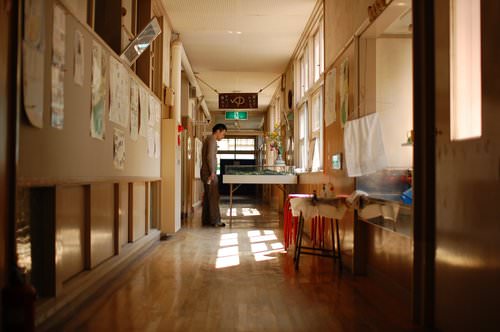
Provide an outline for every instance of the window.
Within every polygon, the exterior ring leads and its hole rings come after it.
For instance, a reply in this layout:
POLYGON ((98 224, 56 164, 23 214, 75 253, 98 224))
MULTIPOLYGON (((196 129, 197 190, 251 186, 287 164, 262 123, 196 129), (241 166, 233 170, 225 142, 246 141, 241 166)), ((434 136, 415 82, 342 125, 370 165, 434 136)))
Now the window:
POLYGON ((217 165, 217 174, 220 174, 220 160, 223 159, 250 160, 255 160, 255 138, 225 138, 218 142, 217 165))
POLYGON ((300 70, 300 76, 296 77, 298 85, 300 86, 300 98, 296 101, 303 104, 299 107, 298 123, 299 128, 298 137, 298 153, 299 167, 305 170, 317 171, 322 169, 323 151, 323 85, 324 83, 322 75, 324 70, 324 48, 322 20, 319 20, 311 34, 307 37, 307 41, 301 54, 296 63, 300 70))
POLYGON ((322 150, 323 130, 322 122, 323 114, 322 89, 320 88, 314 93, 312 97, 311 120, 311 130, 310 135, 311 141, 314 141, 313 153, 312 158, 312 166, 311 164, 312 171, 319 171, 322 167, 322 150))
POLYGON ((299 111, 299 135, 298 139, 299 167, 304 170, 306 170, 308 166, 308 146, 307 148, 308 140, 308 120, 307 103, 304 103, 299 111))
POLYGON ((299 61, 300 65, 300 97, 302 98, 305 94, 306 92, 309 88, 309 63, 308 48, 306 47, 299 61))
POLYGON ((313 65, 314 71, 313 76, 314 74, 314 82, 317 82, 320 78, 324 70, 324 66, 323 31, 323 26, 321 21, 320 26, 313 36, 313 51, 314 61, 313 65))
POLYGON ((450 114, 451 140, 457 140, 480 137, 482 132, 481 125, 481 48, 480 11, 481 1, 459 0, 451 0, 450 55, 451 55, 450 64, 450 76, 451 87, 450 114))

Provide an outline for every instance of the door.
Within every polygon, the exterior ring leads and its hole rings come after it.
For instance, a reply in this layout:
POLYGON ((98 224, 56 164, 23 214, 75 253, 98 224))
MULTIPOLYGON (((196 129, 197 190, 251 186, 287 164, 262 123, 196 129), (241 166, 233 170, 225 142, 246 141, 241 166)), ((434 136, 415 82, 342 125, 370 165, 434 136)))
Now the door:
MULTIPOLYGON (((500 196, 500 80, 500 67, 497 62, 500 57, 500 31, 497 25, 500 15, 500 3, 496 0, 484 0, 460 3, 479 4, 474 18, 474 8, 449 7, 449 1, 435 1, 436 71, 436 165, 435 290, 435 326, 442 331, 483 331, 500 327, 500 282, 500 214, 497 209, 500 196), (458 120, 461 114, 450 116, 450 109, 458 110, 458 103, 464 103, 464 91, 453 93, 453 86, 457 83, 468 83, 475 78, 460 77, 460 69, 473 67, 479 65, 477 72, 482 74, 478 84, 471 84, 470 89, 478 88, 481 105, 478 109, 480 120, 479 137, 452 139, 462 125, 458 120), (453 24, 466 24, 462 18, 471 22, 478 21, 480 28, 476 45, 473 38, 474 27, 466 31, 471 39, 470 46, 460 50, 459 44, 465 42, 457 27, 453 31, 453 24), (479 52, 479 63, 460 58, 460 51, 474 58, 474 52, 479 52), (459 54, 452 59, 449 54, 459 54), (450 34, 459 39, 450 39, 450 34), (450 70, 453 76, 450 80, 450 70)), ((468 120, 463 123, 469 127, 473 120, 468 120)), ((474 106, 474 95, 469 102, 474 106)), ((471 111, 473 107, 466 107, 465 111, 471 111)))

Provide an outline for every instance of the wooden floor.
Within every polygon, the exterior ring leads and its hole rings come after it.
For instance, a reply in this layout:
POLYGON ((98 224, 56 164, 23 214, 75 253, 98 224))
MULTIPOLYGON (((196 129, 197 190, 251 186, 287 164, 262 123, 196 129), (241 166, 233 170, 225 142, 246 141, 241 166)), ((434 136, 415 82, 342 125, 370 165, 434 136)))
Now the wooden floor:
MULTIPOLYGON (((65 331, 362 331, 413 331, 409 323, 409 308, 393 299, 363 277, 353 278, 347 270, 340 274, 330 259, 310 256, 303 256, 299 272, 294 270, 292 255, 283 251, 281 240, 282 235, 278 213, 263 205, 242 201, 236 207, 237 216, 232 228, 202 228, 199 213, 186 223, 181 231, 167 240, 159 243, 144 257, 132 264, 131 268, 77 314, 57 329, 65 331)), ((227 205, 223 205, 221 213, 226 214, 227 205)))

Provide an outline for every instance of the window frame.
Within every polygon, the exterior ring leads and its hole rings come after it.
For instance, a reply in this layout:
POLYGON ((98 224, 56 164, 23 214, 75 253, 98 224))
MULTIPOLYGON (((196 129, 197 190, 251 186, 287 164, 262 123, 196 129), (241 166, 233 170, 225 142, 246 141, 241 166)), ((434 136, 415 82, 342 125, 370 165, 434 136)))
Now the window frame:
POLYGON ((299 129, 296 134, 297 149, 296 158, 299 168, 304 172, 319 172, 323 170, 324 164, 324 90, 324 40, 323 17, 320 17, 312 28, 294 62, 296 72, 295 79, 297 97, 295 102, 297 113, 297 126, 299 129), (317 145, 312 148, 318 149, 318 155, 313 152, 311 160, 309 160, 309 145, 312 140, 315 140, 317 145), (319 119, 315 119, 317 127, 313 128, 314 107, 318 106, 319 119), (306 138, 301 138, 301 129, 304 124, 306 127, 306 138), (314 105, 313 101, 319 97, 319 103, 314 105), (304 66, 305 55, 308 60, 308 64, 304 66), (306 116, 305 121, 303 115, 305 107, 306 116), (306 79, 304 72, 308 72, 306 79), (319 71, 315 70, 318 66, 319 71))
POLYGON ((304 172, 306 172, 308 168, 308 150, 309 138, 308 117, 309 119, 308 111, 308 107, 307 102, 303 102, 298 109, 298 117, 299 127, 297 141, 298 139, 298 157, 297 159, 299 163, 299 168, 304 172))

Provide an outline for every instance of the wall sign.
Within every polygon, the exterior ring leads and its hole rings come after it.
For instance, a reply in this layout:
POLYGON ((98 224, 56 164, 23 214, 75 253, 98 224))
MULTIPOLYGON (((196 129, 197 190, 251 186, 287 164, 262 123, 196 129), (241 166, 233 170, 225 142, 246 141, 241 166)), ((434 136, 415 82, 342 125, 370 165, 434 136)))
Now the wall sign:
POLYGON ((341 153, 337 153, 337 154, 332 155, 332 169, 337 170, 341 170, 342 168, 342 155, 341 153))
POLYGON ((219 109, 251 109, 258 108, 258 93, 219 93, 219 109))
POLYGON ((248 118, 248 112, 244 111, 227 111, 229 112, 225 112, 225 120, 247 120, 248 118))

